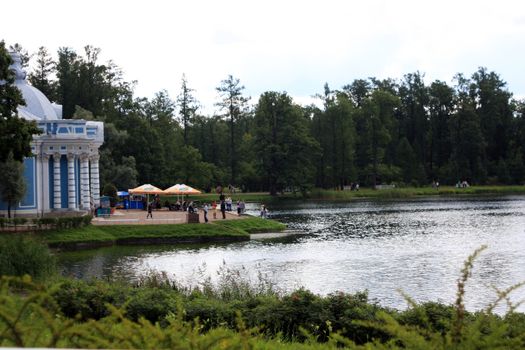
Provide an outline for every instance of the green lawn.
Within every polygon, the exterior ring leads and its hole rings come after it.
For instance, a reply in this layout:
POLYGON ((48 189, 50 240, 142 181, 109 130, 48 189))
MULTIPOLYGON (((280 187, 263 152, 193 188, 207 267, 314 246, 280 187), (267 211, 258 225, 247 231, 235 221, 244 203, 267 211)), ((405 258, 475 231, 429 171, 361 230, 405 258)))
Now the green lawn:
POLYGON ((286 225, 279 222, 273 220, 263 219, 256 217, 251 217, 244 219, 240 220, 236 220, 216 221, 215 224, 221 226, 225 228, 242 230, 249 233, 272 232, 277 232, 286 229, 286 225))
POLYGON ((218 221, 210 224, 188 224, 154 225, 119 225, 97 226, 92 225, 76 229, 69 229, 45 232, 40 234, 43 239, 50 245, 55 246, 63 244, 84 243, 118 243, 118 242, 132 239, 165 238, 218 238, 225 239, 229 238, 236 239, 244 237, 249 239, 249 233, 256 232, 281 231, 285 229, 285 225, 272 220, 263 219, 253 217, 239 220, 218 221))

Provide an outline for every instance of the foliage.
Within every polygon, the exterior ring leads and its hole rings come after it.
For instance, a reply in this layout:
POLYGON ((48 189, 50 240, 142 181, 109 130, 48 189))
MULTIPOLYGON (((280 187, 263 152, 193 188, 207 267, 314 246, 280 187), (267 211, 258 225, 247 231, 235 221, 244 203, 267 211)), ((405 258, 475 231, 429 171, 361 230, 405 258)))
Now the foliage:
POLYGON ((54 274, 56 269, 55 258, 46 246, 41 243, 29 238, 25 238, 18 235, 9 234, 4 234, 0 236, 0 275, 22 276, 28 274, 38 279, 42 279, 54 274))
POLYGON ((34 284, 29 277, 17 278, 3 276, 0 280, 0 346, 138 348, 162 348, 174 346, 178 348, 223 347, 229 348, 235 344, 240 348, 294 348, 336 349, 342 347, 353 349, 520 349, 525 343, 525 315, 515 311, 516 305, 509 302, 508 294, 523 286, 525 282, 498 291, 498 298, 484 310, 473 313, 466 312, 463 305, 464 291, 476 256, 482 251, 483 246, 468 258, 458 280, 457 302, 454 306, 432 302, 418 305, 408 297, 409 309, 401 312, 384 308, 368 301, 367 293, 346 294, 336 293, 323 297, 302 289, 283 295, 277 293, 264 282, 254 289, 240 272, 224 268, 220 271, 217 285, 207 281, 199 286, 184 288, 163 276, 152 276, 134 285, 108 281, 81 281, 66 279, 46 285, 34 284), (499 316, 492 312, 499 302, 507 302, 509 307, 507 315, 499 316))
POLYGON ((261 97, 256 108, 255 119, 257 127, 255 134, 256 155, 260 162, 259 167, 268 185, 270 194, 274 195, 288 187, 304 187, 311 180, 314 169, 311 156, 317 152, 319 145, 308 133, 306 126, 307 119, 301 110, 286 93, 266 92, 261 97))
POLYGON ((101 193, 103 194, 101 195, 107 196, 109 197, 111 206, 114 207, 117 199, 117 188, 114 184, 110 183, 107 183, 103 188, 101 193))
POLYGON ((6 49, 4 41, 0 41, 0 99, 3 103, 0 103, 0 162, 4 162, 11 153, 15 160, 22 161, 24 157, 30 156, 31 152, 30 143, 34 134, 40 134, 41 132, 34 122, 19 118, 17 114, 17 106, 26 104, 20 92, 14 85, 15 77, 13 71, 8 68, 12 64, 12 60, 6 49))
POLYGON ((0 163, 0 172, 2 175, 2 180, 0 183, 0 197, 7 205, 8 213, 8 217, 11 218, 11 208, 15 206, 24 197, 26 190, 26 183, 23 175, 24 169, 23 163, 14 159, 12 152, 9 152, 7 159, 0 163))
POLYGON ((230 75, 226 79, 221 81, 221 85, 215 89, 219 94, 221 99, 217 104, 223 112, 225 111, 224 116, 229 120, 228 124, 230 129, 229 140, 230 180, 229 184, 233 185, 237 185, 237 169, 238 165, 237 152, 238 143, 235 141, 238 134, 235 129, 235 126, 240 124, 240 120, 245 115, 247 108, 247 103, 249 99, 243 96, 244 86, 240 85, 240 80, 230 75))

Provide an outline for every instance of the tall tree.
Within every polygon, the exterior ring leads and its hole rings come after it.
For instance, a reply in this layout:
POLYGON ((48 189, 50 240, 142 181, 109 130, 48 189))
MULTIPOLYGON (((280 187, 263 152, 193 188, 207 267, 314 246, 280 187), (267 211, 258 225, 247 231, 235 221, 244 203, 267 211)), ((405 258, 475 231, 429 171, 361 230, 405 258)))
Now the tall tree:
POLYGON ((181 87, 181 91, 177 99, 177 104, 179 107, 179 118, 183 131, 183 135, 184 145, 187 146, 188 144, 188 132, 189 128, 193 121, 195 113, 197 109, 197 101, 192 94, 194 90, 187 86, 187 80, 184 73, 182 77, 181 87))
POLYGON ((285 93, 270 92, 265 92, 261 96, 256 107, 255 117, 256 129, 254 143, 257 157, 260 161, 259 166, 266 180, 270 195, 276 195, 278 191, 282 190, 287 187, 298 188, 304 191, 312 181, 314 170, 314 157, 319 151, 319 144, 310 136, 307 126, 307 116, 301 108, 293 103, 292 99, 285 93))
POLYGON ((35 122, 22 119, 18 116, 17 109, 18 105, 25 105, 25 102, 20 91, 14 85, 15 77, 14 73, 9 67, 12 63, 11 57, 7 51, 4 42, 0 40, 0 138, 0 161, 6 161, 8 154, 12 153, 15 160, 22 161, 24 157, 31 156, 31 149, 30 145, 33 135, 42 133, 35 122))
POLYGON ((55 89, 54 85, 51 80, 51 76, 55 71, 55 63, 49 54, 45 47, 41 46, 38 50, 36 57, 36 66, 33 72, 29 76, 29 80, 33 86, 39 90, 47 97, 51 100, 55 100, 55 89))
MULTIPOLYGON (((78 88, 78 67, 79 63, 77 54, 70 48, 63 47, 58 49, 57 76, 58 80, 57 83, 57 97, 58 101, 63 107, 63 119, 69 119, 74 114, 77 103, 76 99, 78 88)), ((81 106, 87 109, 87 106, 81 106)))
POLYGON ((244 86, 240 85, 240 80, 235 78, 230 74, 227 79, 221 81, 221 85, 216 89, 220 96, 221 101, 217 103, 221 110, 226 111, 225 117, 229 119, 230 135, 230 181, 231 185, 236 185, 236 172, 237 168, 235 130, 234 131, 235 123, 241 116, 245 112, 247 107, 247 103, 249 99, 243 96, 244 86))
POLYGON ((395 110, 399 105, 399 98, 390 92, 381 89, 377 89, 364 101, 362 113, 359 115, 362 120, 360 124, 362 129, 358 132, 360 139, 360 145, 363 149, 360 153, 362 157, 366 156, 362 164, 366 166, 362 169, 365 171, 364 180, 374 186, 381 180, 380 166, 384 160, 385 153, 391 140, 391 132, 394 121, 394 114, 395 110))
POLYGON ((497 167, 501 168, 501 163, 500 159, 506 159, 510 156, 509 152, 510 148, 510 139, 513 115, 511 104, 511 99, 512 95, 506 88, 506 83, 494 72, 490 72, 485 68, 480 68, 473 75, 469 85, 470 91, 470 96, 475 105, 475 111, 479 117, 480 124, 483 136, 486 142, 486 155, 491 174, 497 167))
POLYGON ((428 141, 430 149, 429 154, 429 173, 434 178, 440 178, 441 168, 446 165, 450 157, 451 151, 449 121, 454 111, 455 101, 455 93, 453 88, 449 86, 444 82, 438 80, 431 84, 429 90, 429 115, 430 121, 429 141, 428 141))

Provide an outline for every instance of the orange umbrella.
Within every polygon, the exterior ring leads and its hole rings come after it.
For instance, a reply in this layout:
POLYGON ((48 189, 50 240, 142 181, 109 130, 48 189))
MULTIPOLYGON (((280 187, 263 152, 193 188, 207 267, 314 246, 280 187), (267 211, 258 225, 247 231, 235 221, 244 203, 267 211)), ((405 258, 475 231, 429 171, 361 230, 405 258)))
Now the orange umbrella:
POLYGON ((140 186, 133 189, 129 189, 128 193, 135 194, 148 194, 146 195, 153 194, 163 194, 164 192, 160 189, 152 185, 148 184, 145 184, 140 186))
POLYGON ((198 190, 184 184, 177 184, 163 191, 163 194, 174 195, 188 195, 199 194, 202 192, 198 190))

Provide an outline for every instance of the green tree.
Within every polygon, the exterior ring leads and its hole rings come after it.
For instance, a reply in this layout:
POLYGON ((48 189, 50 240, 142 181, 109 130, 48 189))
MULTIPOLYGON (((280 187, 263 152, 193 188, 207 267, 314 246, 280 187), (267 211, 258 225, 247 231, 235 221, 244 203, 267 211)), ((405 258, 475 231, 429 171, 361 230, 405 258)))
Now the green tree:
POLYGON ((331 91, 326 83, 324 89, 324 95, 316 95, 323 100, 323 110, 314 107, 311 125, 312 135, 320 145, 324 151, 320 156, 317 163, 317 167, 316 184, 323 187, 343 188, 354 174, 354 165, 353 165, 355 137, 355 129, 353 121, 354 108, 352 103, 345 93, 331 91))
POLYGON ((456 177, 458 180, 467 179, 471 182, 484 182, 486 177, 486 168, 483 166, 485 154, 485 144, 478 117, 471 105, 463 103, 459 106, 458 111, 453 115, 450 121, 450 128, 452 149, 451 160, 454 166, 456 177))
POLYGON ((54 84, 51 79, 51 75, 55 73, 55 63, 49 54, 45 47, 41 46, 38 50, 36 57, 36 66, 33 72, 29 76, 29 80, 32 85, 43 93, 47 97, 51 100, 55 100, 55 88, 54 84))
POLYGON ((500 168, 499 162, 508 158, 510 149, 511 133, 513 114, 511 104, 511 99, 512 95, 506 88, 506 83, 494 72, 488 72, 486 68, 480 68, 472 76, 469 86, 469 91, 470 97, 474 103, 476 113, 479 117, 480 125, 484 140, 486 141, 486 158, 490 165, 500 168))
POLYGON ((184 145, 188 146, 188 132, 189 128, 193 121, 195 113, 197 109, 197 102, 196 98, 192 95, 193 89, 189 88, 187 84, 187 80, 184 73, 182 77, 181 87, 181 91, 178 97, 176 102, 179 107, 179 113, 180 117, 179 120, 183 130, 183 135, 184 145))
POLYGON ((34 121, 27 121, 18 117, 17 107, 21 105, 26 105, 20 91, 14 85, 15 77, 13 71, 8 67, 12 64, 12 60, 6 49, 3 41, 0 41, 0 138, 0 162, 5 161, 11 152, 15 160, 22 161, 24 157, 31 156, 31 149, 30 144, 34 135, 42 133, 34 121))
POLYGON ((220 96, 221 101, 216 104, 221 110, 226 111, 224 116, 229 119, 230 137, 230 151, 229 155, 230 161, 230 182, 233 186, 236 184, 237 168, 236 145, 236 140, 235 125, 243 113, 245 113, 247 108, 247 103, 249 99, 243 96, 244 86, 240 85, 240 80, 235 78, 230 74, 227 79, 221 81, 221 85, 216 89, 220 96))
POLYGON ((380 180, 379 165, 383 162, 386 150, 391 140, 391 132, 394 119, 393 119, 395 110, 399 105, 399 98, 388 91, 376 89, 372 93, 363 103, 362 114, 360 114, 361 122, 361 129, 358 133, 360 137, 361 156, 366 156, 363 162, 365 165, 364 170, 369 183, 374 186, 380 180))
POLYGON ((256 107, 255 117, 256 129, 254 142, 261 172, 265 178, 270 195, 275 195, 286 187, 298 188, 304 191, 312 183, 314 172, 313 158, 319 151, 319 145, 310 135, 307 127, 308 117, 300 107, 294 104, 292 100, 286 93, 270 92, 265 92, 261 96, 256 107))
POLYGON ((430 85, 429 92, 429 119, 430 126, 428 143, 430 148, 429 153, 429 172, 432 177, 436 177, 442 167, 445 166, 450 158, 451 152, 449 121, 454 111, 455 97, 454 89, 441 81, 435 81, 430 85))
POLYGON ((26 191, 26 185, 23 174, 24 170, 23 163, 15 159, 12 152, 9 152, 6 160, 0 163, 0 174, 2 174, 2 180, 0 183, 0 196, 5 203, 7 203, 8 213, 8 217, 11 218, 11 208, 22 199, 26 191))
POLYGON ((178 160, 176 178, 179 182, 190 184, 199 188, 210 188, 214 172, 213 165, 203 162, 200 154, 197 149, 191 146, 182 146, 180 150, 180 157, 178 160))
MULTIPOLYGON (((75 106, 78 104, 76 98, 78 87, 78 67, 79 63, 77 54, 70 48, 63 47, 58 49, 58 55, 57 70, 56 74, 58 79, 57 84, 57 97, 58 101, 63 107, 63 118, 66 119, 71 118, 75 111, 75 106)), ((83 106, 82 107, 87 108, 87 106, 83 106)))
POLYGON ((396 152, 397 165, 402 169, 403 177, 403 182, 406 184, 410 184, 415 177, 416 169, 418 165, 417 158, 407 138, 403 137, 399 143, 397 147, 396 152))
POLYGON ((418 162, 425 165, 427 161, 429 153, 427 143, 429 136, 429 127, 427 111, 429 102, 429 97, 428 90, 423 81, 423 76, 420 72, 416 72, 405 75, 399 88, 400 106, 400 113, 398 115, 401 137, 406 137, 410 143, 415 154, 418 162))
POLYGON ((517 149, 515 156, 508 162, 508 168, 512 183, 517 184, 523 184, 525 180, 525 165, 523 161, 523 156, 521 150, 517 149))

